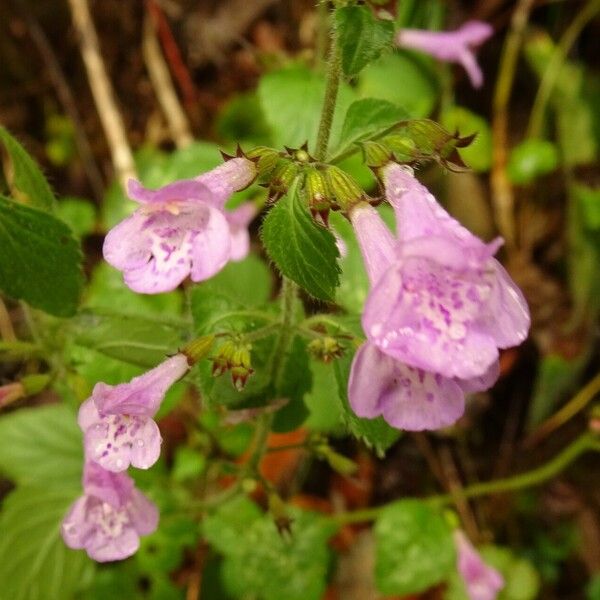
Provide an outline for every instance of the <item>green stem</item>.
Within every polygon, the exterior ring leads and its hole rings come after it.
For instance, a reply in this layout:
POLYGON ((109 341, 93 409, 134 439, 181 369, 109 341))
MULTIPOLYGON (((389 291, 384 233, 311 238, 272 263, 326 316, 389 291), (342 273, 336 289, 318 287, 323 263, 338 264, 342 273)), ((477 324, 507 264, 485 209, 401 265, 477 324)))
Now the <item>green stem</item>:
POLYGON ((323 161, 326 157, 333 119, 335 112, 337 96, 339 88, 341 66, 335 30, 332 35, 327 71, 325 93, 319 126, 316 145, 315 156, 316 160, 323 161))
POLYGON ((528 138, 535 138, 540 136, 542 128, 545 109, 562 67, 570 50, 583 29, 596 15, 600 10, 600 0, 590 0, 585 6, 575 17, 564 33, 547 64, 531 112, 527 134, 528 138))
MULTIPOLYGON (((554 477, 579 457, 583 453, 588 450, 600 451, 600 445, 597 439, 591 434, 585 433, 578 438, 547 463, 533 470, 508 478, 474 484, 463 489, 459 492, 460 498, 467 499, 492 494, 504 493, 538 485, 554 477)), ((372 521, 378 518, 388 504, 377 507, 341 513, 331 516, 332 520, 339 525, 372 521)), ((426 497, 422 500, 436 504, 450 504, 456 499, 456 495, 448 494, 443 494, 426 497)))

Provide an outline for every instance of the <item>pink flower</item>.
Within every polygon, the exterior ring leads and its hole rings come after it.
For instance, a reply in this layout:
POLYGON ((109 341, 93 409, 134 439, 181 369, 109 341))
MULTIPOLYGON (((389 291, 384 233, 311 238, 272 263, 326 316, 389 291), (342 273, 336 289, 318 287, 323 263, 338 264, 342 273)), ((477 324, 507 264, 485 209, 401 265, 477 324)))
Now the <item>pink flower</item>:
POLYGON ((398 32, 395 43, 400 47, 425 52, 442 61, 460 63, 467 72, 473 86, 477 88, 483 84, 483 75, 475 57, 474 50, 488 39, 493 33, 493 29, 489 24, 479 21, 468 21, 455 31, 443 32, 434 32, 425 30, 409 29, 403 29, 398 32))
POLYGON ((452 378, 469 379, 483 375, 499 357, 498 349, 518 345, 527 337, 530 321, 529 311, 523 295, 493 255, 502 242, 500 238, 487 245, 454 220, 414 176, 412 170, 391 163, 383 171, 386 195, 395 212, 399 239, 397 258, 377 281, 366 302, 362 323, 369 340, 390 356, 414 367, 452 378))
POLYGON ((245 202, 235 209, 231 211, 227 211, 225 215, 230 228, 231 241, 230 256, 230 260, 235 261, 241 261, 248 255, 250 247, 250 236, 248 231, 248 227, 250 223, 256 215, 256 206, 251 202, 245 202))
POLYGON ((358 350, 352 365, 348 390, 350 405, 359 416, 371 418, 381 415, 394 427, 411 430, 435 429, 453 424, 464 412, 464 394, 488 389, 498 378, 498 349, 518 344, 525 339, 529 326, 529 312, 522 294, 493 256, 501 240, 486 245, 448 215, 406 167, 390 163, 383 171, 386 194, 396 213, 398 239, 393 236, 374 208, 365 203, 356 205, 350 213, 371 285, 361 322, 369 341, 358 350))
POLYGON ((242 252, 239 247, 239 223, 235 211, 227 217, 223 206, 232 193, 249 185, 255 177, 256 171, 254 163, 244 158, 235 158, 193 180, 178 181, 157 190, 148 190, 135 180, 129 181, 128 192, 130 197, 142 205, 133 214, 108 232, 104 242, 103 253, 107 262, 124 273, 124 281, 132 290, 142 293, 158 293, 173 290, 189 275, 196 282, 210 278, 223 268, 230 259, 241 256, 242 252))
POLYGON ((109 471, 118 472, 126 470, 130 464, 137 468, 146 469, 153 465, 160 455, 161 437, 157 424, 153 419, 169 387, 184 375, 189 369, 188 359, 182 354, 177 354, 146 373, 126 383, 115 386, 99 383, 93 389, 92 396, 82 404, 79 411, 78 422, 84 433, 85 456, 109 471))
POLYGON ((466 586, 468 595, 470 600, 496 600, 499 591, 504 587, 504 580, 500 573, 495 569, 485 564, 480 556, 462 531, 456 530, 454 533, 454 540, 458 555, 458 570, 466 586))
POLYGON ((62 524, 62 535, 66 546, 75 549, 85 549, 90 558, 102 562, 125 559, 135 553, 139 547, 139 537, 154 532, 158 524, 158 509, 147 497, 134 487, 134 481, 124 473, 111 473, 92 462, 87 462, 84 467, 83 485, 85 494, 72 504, 62 524))

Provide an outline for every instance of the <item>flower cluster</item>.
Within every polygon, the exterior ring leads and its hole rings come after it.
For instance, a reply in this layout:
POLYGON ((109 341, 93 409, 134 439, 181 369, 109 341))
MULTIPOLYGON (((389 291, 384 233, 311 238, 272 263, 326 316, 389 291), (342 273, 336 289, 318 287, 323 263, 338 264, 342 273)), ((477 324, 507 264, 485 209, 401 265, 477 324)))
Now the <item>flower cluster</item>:
POLYGON ((83 479, 84 495, 74 502, 63 522, 62 532, 65 543, 73 549, 85 549, 90 557, 98 561, 120 560, 133 554, 139 548, 139 536, 151 533, 157 528, 158 512, 154 504, 135 488, 133 481, 124 471, 131 465, 144 469, 151 467, 159 458, 161 439, 158 427, 153 419, 169 387, 189 370, 188 358, 180 352, 155 368, 127 383, 114 386, 99 383, 93 388, 92 396, 80 406, 78 422, 84 434, 85 461, 83 479))
MULTIPOLYGON (((95 386, 90 397, 80 407, 78 422, 84 434, 85 463, 83 478, 83 495, 71 507, 63 522, 63 538, 69 547, 86 550, 90 557, 99 561, 120 560, 133 554, 139 546, 139 536, 155 531, 158 521, 158 512, 154 504, 135 488, 133 481, 125 472, 131 466, 146 470, 159 459, 162 439, 154 418, 168 389, 189 370, 195 351, 191 350, 172 356, 153 369, 127 383, 111 386, 101 382, 95 386)), ((240 155, 227 161, 222 165, 192 180, 177 181, 157 190, 146 190, 136 180, 129 183, 129 196, 142 205, 133 214, 111 230, 106 236, 103 251, 108 263, 123 271, 125 283, 133 290, 142 293, 158 293, 173 290, 189 275, 194 282, 204 280, 216 274, 230 260, 239 261, 248 254, 250 241, 247 227, 255 214, 254 204, 247 202, 231 212, 223 208, 231 194, 248 186, 256 176, 255 162, 240 155)))
POLYGON ((371 286, 362 317, 362 323, 367 339, 354 358, 348 386, 351 406, 359 416, 373 418, 381 415, 394 427, 410 430, 438 429, 452 424, 464 413, 465 393, 486 390, 497 380, 499 350, 519 344, 526 338, 530 323, 529 311, 523 295, 500 264, 493 256, 502 244, 501 238, 486 244, 472 234, 449 215, 414 175, 411 168, 391 163, 381 170, 387 199, 394 209, 397 225, 397 236, 393 235, 374 208, 365 202, 355 205, 349 213, 358 239, 371 286))

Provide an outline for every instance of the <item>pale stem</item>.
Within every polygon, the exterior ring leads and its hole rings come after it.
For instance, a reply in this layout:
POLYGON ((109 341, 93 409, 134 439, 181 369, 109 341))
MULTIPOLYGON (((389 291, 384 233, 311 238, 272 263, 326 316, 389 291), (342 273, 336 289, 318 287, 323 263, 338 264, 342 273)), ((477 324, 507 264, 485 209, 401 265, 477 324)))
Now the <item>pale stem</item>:
POLYGON ((136 171, 132 151, 127 139, 125 127, 115 99, 114 92, 103 61, 101 55, 99 42, 92 18, 87 0, 69 0, 73 23, 78 35, 80 47, 93 96, 111 152, 113 164, 119 180, 124 187, 128 179, 136 176, 136 171))

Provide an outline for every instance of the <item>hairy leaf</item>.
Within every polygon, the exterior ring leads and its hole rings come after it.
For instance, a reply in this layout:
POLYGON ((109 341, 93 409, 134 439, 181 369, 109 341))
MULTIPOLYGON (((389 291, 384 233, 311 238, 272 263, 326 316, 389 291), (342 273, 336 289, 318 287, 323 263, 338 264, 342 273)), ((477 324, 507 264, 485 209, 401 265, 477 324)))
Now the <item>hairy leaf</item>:
POLYGON ((309 214, 302 200, 298 180, 291 187, 287 195, 278 202, 265 218, 261 232, 262 239, 268 254, 282 273, 297 283, 311 295, 322 300, 333 301, 338 284, 340 271, 337 261, 339 255, 334 236, 326 229, 316 224, 309 214))
POLYGON ((4 128, 0 126, 0 140, 10 157, 12 170, 9 179, 17 192, 16 199, 36 208, 51 211, 55 208, 56 201, 53 192, 39 167, 19 142, 4 128))
POLYGON ((335 14, 338 43, 341 55, 341 63, 344 74, 348 76, 356 75, 370 62, 379 57, 383 50, 391 47, 394 34, 394 25, 391 21, 377 19, 369 8, 360 6, 349 6, 338 9, 335 14))
POLYGON ((14 202, 7 198, 0 196, 0 289, 11 297, 24 300, 32 306, 57 316, 71 316, 76 311, 83 282, 80 247, 67 226, 57 218, 45 212, 14 202))

